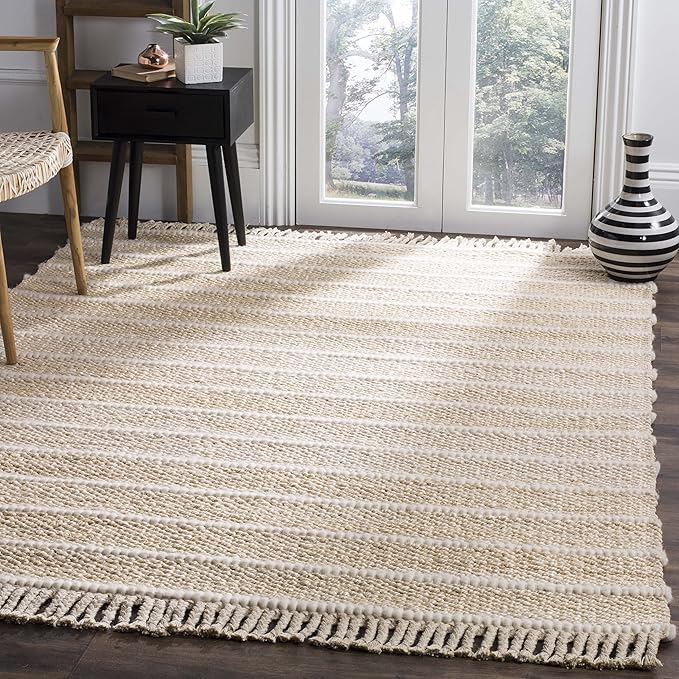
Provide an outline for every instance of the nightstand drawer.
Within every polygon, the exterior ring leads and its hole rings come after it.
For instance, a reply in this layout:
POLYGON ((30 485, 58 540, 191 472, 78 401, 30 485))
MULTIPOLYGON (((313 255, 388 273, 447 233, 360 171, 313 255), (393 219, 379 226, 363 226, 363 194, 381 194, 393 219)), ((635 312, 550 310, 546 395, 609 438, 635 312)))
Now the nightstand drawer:
POLYGON ((155 138, 162 140, 169 138, 179 141, 183 138, 190 139, 222 139, 226 137, 226 118, 224 110, 224 98, 219 96, 188 94, 183 96, 168 92, 131 93, 122 91, 102 90, 96 92, 98 113, 98 136, 107 137, 143 137, 148 140, 155 138))

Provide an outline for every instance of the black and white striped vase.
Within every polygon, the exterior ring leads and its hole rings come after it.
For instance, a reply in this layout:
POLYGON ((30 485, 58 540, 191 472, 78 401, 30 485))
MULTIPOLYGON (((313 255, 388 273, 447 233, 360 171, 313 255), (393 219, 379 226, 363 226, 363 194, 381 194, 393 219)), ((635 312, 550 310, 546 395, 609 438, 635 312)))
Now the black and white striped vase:
POLYGON ((589 231, 589 244, 592 252, 611 278, 627 283, 652 281, 671 261, 679 250, 679 227, 672 214, 661 205, 652 193, 649 177, 649 156, 653 138, 650 134, 630 133, 622 136, 625 147, 625 177, 622 193, 593 219, 589 231))

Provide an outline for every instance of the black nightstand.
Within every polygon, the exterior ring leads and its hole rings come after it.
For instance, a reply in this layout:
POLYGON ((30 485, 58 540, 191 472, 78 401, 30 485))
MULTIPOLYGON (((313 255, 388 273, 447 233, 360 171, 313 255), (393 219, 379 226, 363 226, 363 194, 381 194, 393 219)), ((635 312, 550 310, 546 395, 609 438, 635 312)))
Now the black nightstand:
POLYGON ((245 224, 236 148, 236 141, 254 121, 253 84, 252 69, 226 68, 222 82, 187 86, 175 79, 151 83, 137 83, 106 74, 93 82, 91 101, 93 139, 114 141, 109 182, 101 263, 110 263, 117 214, 128 147, 130 142, 130 188, 128 238, 136 239, 144 142, 189 144, 206 146, 222 269, 229 272, 230 264, 225 187, 222 160, 223 152, 238 244, 245 245, 245 224))

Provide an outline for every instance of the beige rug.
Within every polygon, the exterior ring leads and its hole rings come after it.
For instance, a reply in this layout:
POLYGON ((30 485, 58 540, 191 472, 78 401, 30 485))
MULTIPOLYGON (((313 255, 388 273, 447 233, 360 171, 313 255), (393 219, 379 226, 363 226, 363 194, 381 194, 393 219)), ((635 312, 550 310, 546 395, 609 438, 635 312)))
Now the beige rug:
POLYGON ((656 666, 659 641, 672 637, 660 526, 656 511, 652 367, 653 284, 625 285, 609 281, 585 249, 561 251, 553 244, 374 235, 316 234, 253 230, 246 248, 233 249, 234 271, 220 273, 213 227, 148 223, 135 243, 118 238, 111 266, 98 266, 102 220, 84 228, 91 287, 89 299, 73 296, 68 254, 63 250, 12 293, 21 365, 0 368, 0 617, 10 620, 243 639, 305 641, 331 647, 619 668, 656 666))

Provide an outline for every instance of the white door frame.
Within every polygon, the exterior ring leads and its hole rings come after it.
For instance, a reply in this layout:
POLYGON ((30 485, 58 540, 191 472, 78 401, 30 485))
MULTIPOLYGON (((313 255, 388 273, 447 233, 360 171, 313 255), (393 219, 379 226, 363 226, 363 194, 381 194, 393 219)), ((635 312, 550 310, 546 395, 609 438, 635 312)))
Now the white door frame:
POLYGON ((262 226, 291 226, 296 224, 295 206, 296 124, 295 100, 296 96, 295 78, 296 64, 295 52, 296 48, 296 0, 259 0, 259 21, 260 117, 260 172, 262 208, 260 212, 262 226))
POLYGON ((592 215, 596 214, 619 192, 622 182, 624 163, 624 151, 620 136, 628 131, 632 110, 634 66, 636 51, 636 24, 638 0, 603 0, 602 11, 599 80, 592 215))
MULTIPOLYGON (((297 0, 259 0, 260 128, 262 224, 269 226, 291 226, 296 224, 295 205, 295 46, 295 20, 297 0)), ((635 50, 635 22, 638 0, 602 0, 602 15, 595 159, 593 214, 613 197, 621 184, 623 165, 623 152, 619 138, 627 129, 631 115, 632 87, 635 50)))

